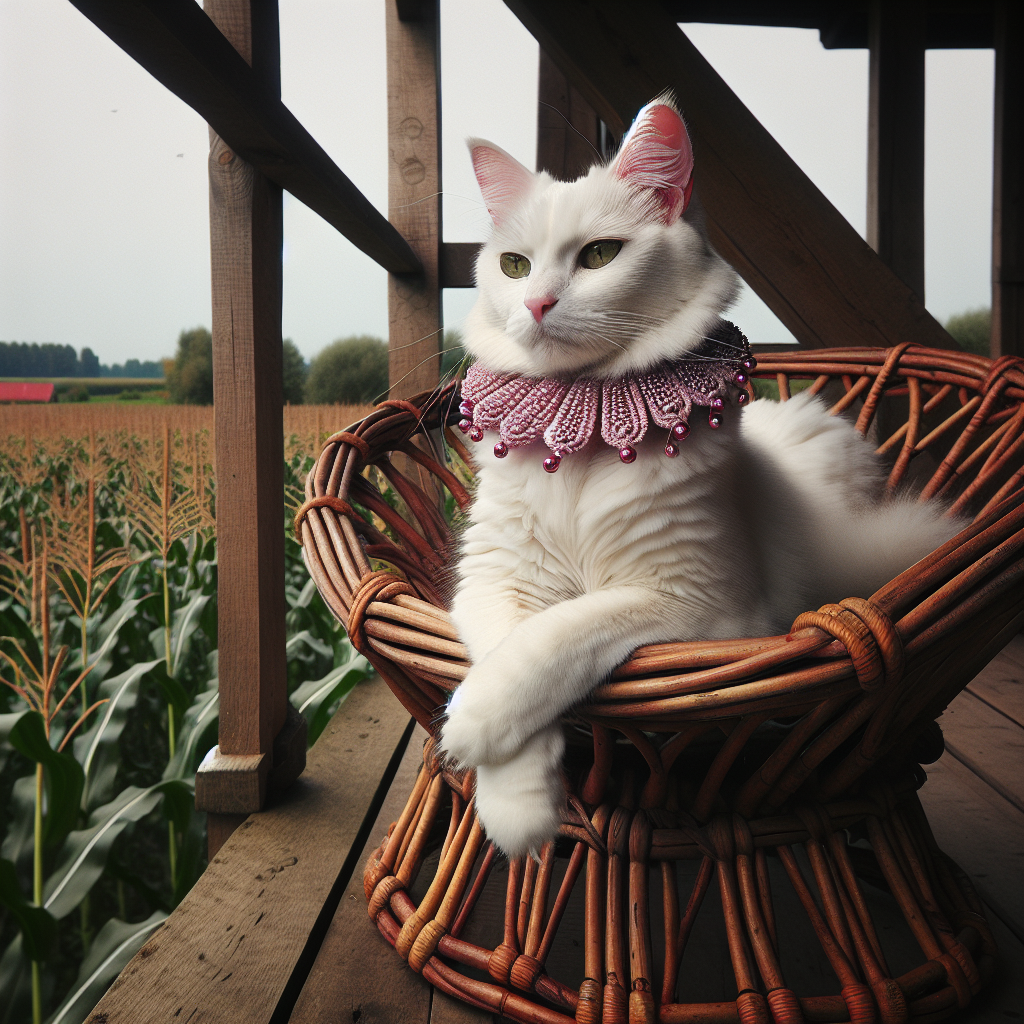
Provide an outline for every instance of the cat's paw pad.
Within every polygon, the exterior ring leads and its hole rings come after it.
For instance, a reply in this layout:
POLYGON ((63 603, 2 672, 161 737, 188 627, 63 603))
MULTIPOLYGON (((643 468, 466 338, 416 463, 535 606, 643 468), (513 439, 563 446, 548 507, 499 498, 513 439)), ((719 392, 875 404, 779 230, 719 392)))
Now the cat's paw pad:
POLYGON ((502 765, 482 765, 477 769, 476 792, 476 808, 481 823, 489 839, 510 858, 539 853, 544 843, 555 837, 560 823, 564 792, 560 774, 560 764, 565 742, 560 727, 556 724, 531 737, 515 757, 502 765))

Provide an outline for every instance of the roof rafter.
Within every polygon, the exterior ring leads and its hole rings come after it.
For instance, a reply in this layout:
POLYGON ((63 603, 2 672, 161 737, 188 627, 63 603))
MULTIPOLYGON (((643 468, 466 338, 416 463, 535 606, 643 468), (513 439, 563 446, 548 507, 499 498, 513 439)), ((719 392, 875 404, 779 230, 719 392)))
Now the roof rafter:
POLYGON ((664 8, 653 0, 622 4, 615 0, 504 0, 614 132, 622 133, 643 104, 669 87, 675 91, 694 141, 696 189, 706 211, 710 240, 802 344, 809 347, 892 346, 906 341, 941 348, 959 347, 925 308, 921 301, 875 253, 766 130, 681 31, 664 8))
POLYGON ((419 273, 422 266, 406 241, 349 179, 281 101, 262 88, 259 77, 193 0, 71 0, 74 6, 171 91, 199 113, 227 144, 270 179, 315 211, 365 253, 392 273, 419 273))

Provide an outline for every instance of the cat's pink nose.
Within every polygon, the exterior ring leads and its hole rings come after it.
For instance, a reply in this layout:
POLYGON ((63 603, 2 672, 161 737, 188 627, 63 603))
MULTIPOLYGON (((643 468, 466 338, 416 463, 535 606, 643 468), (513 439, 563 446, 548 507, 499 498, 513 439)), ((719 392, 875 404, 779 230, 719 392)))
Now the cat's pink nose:
POLYGON ((526 299, 525 304, 532 314, 537 323, 541 323, 543 316, 558 302, 557 298, 550 296, 545 296, 541 297, 526 299))

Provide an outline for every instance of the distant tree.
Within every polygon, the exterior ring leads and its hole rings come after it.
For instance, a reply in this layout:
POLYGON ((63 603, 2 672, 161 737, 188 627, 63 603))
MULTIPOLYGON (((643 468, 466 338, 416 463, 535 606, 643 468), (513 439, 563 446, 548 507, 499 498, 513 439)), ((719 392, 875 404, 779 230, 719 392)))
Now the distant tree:
POLYGON ((293 404, 302 404, 304 400, 305 387, 308 368, 303 357, 292 340, 288 338, 283 340, 283 401, 293 404))
POLYGON ((213 402, 212 338, 208 330, 201 326, 188 331, 182 331, 179 337, 176 357, 167 378, 170 402, 174 404, 209 405, 213 402))
POLYGON ((949 317, 945 326, 948 333, 966 350, 975 354, 990 355, 991 324, 991 310, 987 308, 980 308, 949 317))
POLYGON ((50 343, 43 344, 18 342, 4 343, 0 342, 0 375, 16 377, 36 377, 47 378, 74 377, 78 375, 78 357, 73 346, 50 343))
POLYGON ((81 350, 79 357, 78 376, 88 378, 95 378, 100 376, 100 361, 90 348, 86 347, 81 350))
POLYGON ((306 385, 306 400, 312 404, 342 403, 357 404, 380 400, 388 390, 388 348, 385 342, 374 336, 354 336, 337 340, 324 348, 311 362, 306 385))

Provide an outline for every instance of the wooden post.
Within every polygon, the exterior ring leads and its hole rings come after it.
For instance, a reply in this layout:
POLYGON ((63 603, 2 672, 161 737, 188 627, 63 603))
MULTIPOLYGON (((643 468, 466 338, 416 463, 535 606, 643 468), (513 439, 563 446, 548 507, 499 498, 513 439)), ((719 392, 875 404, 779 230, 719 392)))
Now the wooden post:
POLYGON ((436 386, 439 378, 442 323, 440 285, 441 206, 439 0, 386 0, 389 178, 389 220, 405 238, 423 265, 423 274, 390 274, 388 290, 390 398, 404 398, 436 386))
MULTIPOLYGON (((209 839, 211 857, 244 816, 262 808, 275 759, 275 739, 286 732, 295 745, 296 724, 285 730, 288 709, 285 644, 281 292, 282 192, 211 132, 210 175, 214 393, 217 477, 219 702, 219 744, 197 773, 196 807, 210 812, 209 839)), ((277 0, 206 0, 205 11, 262 79, 269 94, 281 95, 277 0)), ((285 763, 293 752, 279 749, 277 760, 285 763)))
POLYGON ((1024 7, 1016 0, 998 0, 995 6, 995 63, 992 306, 992 356, 1009 355, 1024 356, 1024 7))
POLYGON ((897 4, 887 0, 872 0, 869 11, 869 107, 867 240, 883 260, 911 288, 923 303, 925 296, 924 255, 925 6, 923 0, 906 0, 897 4))
POLYGON ((540 49, 539 69, 537 153, 537 171, 546 171, 559 180, 570 181, 585 175, 589 167, 600 160, 600 122, 597 113, 543 49, 540 49))

